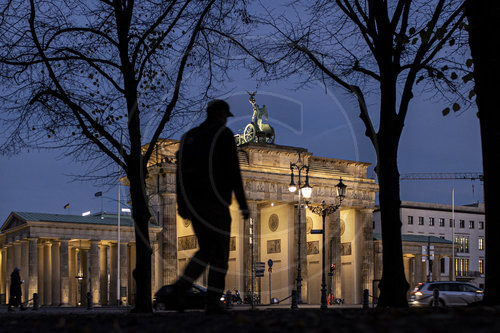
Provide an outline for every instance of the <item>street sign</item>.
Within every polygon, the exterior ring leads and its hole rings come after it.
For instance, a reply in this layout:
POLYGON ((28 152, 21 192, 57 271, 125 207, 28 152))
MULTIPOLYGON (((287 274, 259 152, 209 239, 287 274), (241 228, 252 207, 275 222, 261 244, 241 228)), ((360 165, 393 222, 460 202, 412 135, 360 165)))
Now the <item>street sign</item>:
POLYGON ((269 258, 268 263, 269 268, 271 268, 273 265, 273 261, 274 260, 270 259, 269 258))
POLYGON ((309 232, 312 234, 322 234, 323 232, 323 230, 319 229, 313 229, 309 232))
POLYGON ((263 277, 264 275, 265 267, 265 263, 263 262, 256 262, 254 265, 255 273, 255 277, 263 277))
POLYGON ((265 269, 265 263, 263 262, 255 262, 254 265, 255 265, 255 269, 265 269))

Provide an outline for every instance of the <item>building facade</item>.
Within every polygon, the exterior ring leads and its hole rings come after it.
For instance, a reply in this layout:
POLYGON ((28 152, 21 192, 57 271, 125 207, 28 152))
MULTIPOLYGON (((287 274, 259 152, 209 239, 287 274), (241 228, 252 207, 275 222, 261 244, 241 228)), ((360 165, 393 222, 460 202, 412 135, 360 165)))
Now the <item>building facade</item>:
MULTIPOLYGON (((457 206, 427 203, 402 201, 401 210, 402 233, 403 237, 411 237, 419 239, 421 243, 425 243, 428 236, 431 240, 430 246, 434 246, 435 258, 433 262, 431 280, 452 280, 469 281, 484 289, 485 251, 485 225, 484 204, 478 204, 466 206, 457 206), (445 248, 439 243, 439 239, 448 240, 450 249, 445 248), (453 224, 453 214, 455 222, 453 224)), ((422 244, 420 248, 416 247, 405 252, 405 268, 408 272, 407 277, 412 287, 419 282, 425 281, 429 274, 429 262, 421 260, 426 258, 426 244, 422 244), (423 266, 418 268, 421 273, 416 275, 416 266, 423 266), (415 257, 415 264, 410 260, 415 257)), ((378 235, 381 231, 380 212, 377 208, 374 212, 374 233, 378 235)))
MULTIPOLYGON (((229 266, 225 287, 230 290, 236 289, 246 295, 252 288, 252 261, 266 263, 265 276, 256 279, 256 289, 265 304, 269 294, 281 300, 286 299, 296 287, 298 251, 301 255, 302 299, 305 303, 320 304, 321 274, 321 253, 325 250, 327 265, 336 264, 336 273, 328 282, 328 290, 349 304, 360 304, 363 289, 372 290, 373 278, 373 234, 372 225, 375 196, 378 187, 373 180, 366 177, 368 163, 316 157, 305 149, 261 143, 248 143, 237 147, 245 191, 251 213, 251 219, 243 221, 236 202, 230 207, 232 220, 229 266), (290 163, 296 163, 299 157, 309 168, 309 181, 313 189, 309 205, 318 205, 324 200, 328 205, 336 202, 336 186, 340 178, 347 186, 346 197, 338 211, 326 218, 326 249, 321 249, 321 234, 311 234, 311 229, 321 229, 321 217, 298 203, 298 194, 289 192, 290 176, 290 163), (254 228, 253 254, 250 239, 251 220, 254 228), (267 261, 273 260, 272 272, 268 271, 267 261), (301 209, 301 221, 297 220, 301 209)), ((157 238, 161 254, 158 258, 154 288, 174 282, 180 274, 197 247, 195 235, 189 221, 181 219, 176 212, 175 181, 175 155, 179 142, 174 140, 163 140, 158 146, 150 165, 148 182, 152 212, 162 229, 157 238)), ((203 276, 198 283, 205 284, 207 276, 203 276)))
MULTIPOLYGON (((37 213, 12 212, 0 229, 0 303, 5 304, 9 299, 10 274, 16 266, 21 269, 21 278, 25 281, 22 285, 22 302, 32 299, 34 293, 38 293, 40 305, 63 306, 87 305, 87 292, 91 294, 93 304, 108 305, 116 305, 118 300, 125 304, 133 304, 135 292, 135 284, 131 273, 135 267, 135 242, 134 229, 130 216, 120 216, 120 241, 118 246, 118 215, 81 216, 37 213), (118 272, 118 258, 120 258, 120 268, 118 272)), ((160 228, 150 225, 150 238, 154 240, 160 228)), ((152 247, 157 251, 158 245, 153 240, 152 247)), ((156 260, 154 252, 152 261, 156 260)))

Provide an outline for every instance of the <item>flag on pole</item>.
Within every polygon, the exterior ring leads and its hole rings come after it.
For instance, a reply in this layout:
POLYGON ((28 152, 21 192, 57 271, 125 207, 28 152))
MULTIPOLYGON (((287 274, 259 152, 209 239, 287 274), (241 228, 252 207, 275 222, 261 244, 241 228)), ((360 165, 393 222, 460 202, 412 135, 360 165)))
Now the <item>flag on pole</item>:
POLYGON ((98 191, 100 192, 97 192, 93 195, 96 197, 101 197, 102 195, 102 191, 98 191))
POLYGON ((68 202, 65 206, 64 204, 64 209, 67 209, 70 205, 68 202))

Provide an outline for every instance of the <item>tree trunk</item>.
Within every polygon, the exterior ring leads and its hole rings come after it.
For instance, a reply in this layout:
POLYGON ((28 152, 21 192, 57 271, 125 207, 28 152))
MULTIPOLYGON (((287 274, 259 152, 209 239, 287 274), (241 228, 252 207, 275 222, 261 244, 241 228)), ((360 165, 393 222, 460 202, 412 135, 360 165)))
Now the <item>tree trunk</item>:
POLYGON ((497 95, 500 88, 500 71, 498 65, 498 53, 494 45, 500 46, 500 41, 498 37, 500 30, 498 23, 500 18, 500 2, 496 0, 487 0, 477 1, 467 0, 466 5, 466 12, 469 23, 469 41, 474 62, 474 72, 476 99, 479 112, 482 147, 484 180, 485 226, 485 248, 486 269, 484 302, 489 305, 500 305, 500 266, 496 262, 500 256, 500 243, 496 239, 500 232, 500 217, 495 212, 495 203, 500 202, 500 196, 498 190, 500 186, 500 177, 496 176, 497 167, 495 162, 500 153, 499 145, 500 141, 500 114, 497 109, 498 105, 497 95))
POLYGON ((379 201, 381 216, 383 253, 383 269, 381 282, 379 283, 380 295, 378 302, 378 307, 408 307, 407 293, 409 287, 404 274, 401 233, 400 204, 399 175, 397 164, 397 139, 393 139, 389 136, 384 140, 379 140, 380 149, 379 150, 377 172, 380 190, 379 195, 379 201))
POLYGON ((379 201, 381 217, 383 256, 383 265, 382 278, 379 285, 380 295, 378 302, 378 307, 408 307, 407 294, 409 286, 406 280, 404 272, 401 232, 399 173, 397 161, 399 141, 403 126, 396 112, 396 83, 392 65, 392 57, 386 57, 384 66, 380 66, 383 79, 381 83, 381 97, 380 126, 376 141, 377 163, 376 171, 378 176, 379 186, 379 201))
POLYGON ((152 313, 151 290, 151 257, 152 253, 150 245, 148 228, 149 220, 151 216, 149 211, 147 197, 143 190, 145 187, 145 181, 141 171, 133 172, 128 176, 130 183, 130 190, 132 205, 132 215, 135 227, 136 251, 136 270, 134 275, 136 282, 136 298, 134 312, 143 313, 152 313))

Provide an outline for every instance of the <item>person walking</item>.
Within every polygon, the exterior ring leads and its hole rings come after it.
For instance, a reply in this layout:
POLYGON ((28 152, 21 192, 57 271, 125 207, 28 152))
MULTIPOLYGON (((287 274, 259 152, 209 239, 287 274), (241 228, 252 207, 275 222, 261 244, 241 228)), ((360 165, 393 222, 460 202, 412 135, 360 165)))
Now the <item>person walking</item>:
POLYGON ((14 311, 14 307, 16 307, 20 306, 21 311, 26 309, 23 304, 22 305, 21 298, 22 294, 21 285, 24 282, 21 280, 20 273, 20 269, 16 266, 11 274, 10 293, 10 297, 8 307, 8 311, 14 311))
POLYGON ((182 275, 174 286, 177 294, 179 311, 183 311, 182 300, 182 295, 203 272, 209 264, 206 313, 218 313, 224 311, 220 303, 220 297, 224 291, 225 281, 228 265, 231 221, 229 206, 231 205, 233 191, 239 205, 240 211, 245 219, 249 219, 249 212, 243 186, 234 136, 230 129, 226 127, 227 118, 233 116, 229 109, 229 105, 224 100, 214 100, 209 103, 206 110, 206 120, 199 126, 190 130, 182 137, 177 155, 177 193, 178 213, 182 218, 191 220, 193 228, 198 240, 199 249, 187 265, 182 275))

